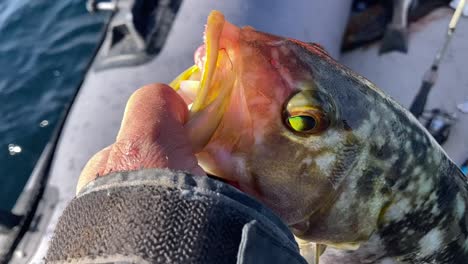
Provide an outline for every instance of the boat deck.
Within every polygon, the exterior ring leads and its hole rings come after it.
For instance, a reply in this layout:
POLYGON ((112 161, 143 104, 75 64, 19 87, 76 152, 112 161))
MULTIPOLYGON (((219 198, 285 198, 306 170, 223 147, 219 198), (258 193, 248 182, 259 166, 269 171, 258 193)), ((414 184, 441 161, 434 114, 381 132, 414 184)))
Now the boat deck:
MULTIPOLYGON (((341 56, 341 62, 367 78, 408 109, 420 87, 424 73, 428 70, 438 50, 443 45, 444 39, 453 10, 448 8, 436 10, 426 17, 410 26, 410 34, 408 55, 396 52, 378 56, 378 50, 380 43, 376 43, 370 46, 356 50, 341 56)), ((458 120, 454 125, 448 140, 442 146, 455 163, 460 164, 468 158, 468 115, 457 110, 456 106, 468 99, 468 18, 463 16, 460 20, 445 57, 440 65, 438 79, 429 95, 426 109, 439 108, 456 113, 458 120)))
MULTIPOLYGON (((280 0, 269 1, 267 6, 258 1, 240 0, 225 1, 196 0, 185 0, 182 4, 162 52, 149 63, 139 66, 89 72, 67 121, 52 166, 50 177, 50 186, 60 190, 59 200, 34 259, 38 261, 43 257, 57 221, 63 209, 74 196, 78 176, 88 159, 95 153, 113 142, 118 131, 127 99, 136 89, 146 84, 157 82, 168 82, 193 63, 193 51, 202 43, 202 31, 209 11, 213 9, 221 10, 229 20, 238 25, 251 25, 260 30, 322 44, 335 57, 339 57, 339 48, 350 9, 351 0, 311 1, 303 0, 292 3, 280 0)), ((411 34, 408 54, 393 53, 382 56, 377 55, 378 47, 374 45, 341 56, 342 62, 368 78, 406 107, 410 104, 419 88, 423 74, 429 66, 437 50, 441 46, 451 14, 447 9, 435 13, 420 23, 413 25, 411 34)), ((462 18, 458 29, 440 69, 440 77, 429 99, 429 107, 440 107, 455 111, 455 105, 468 98, 468 18, 462 18)), ((459 113, 459 118, 445 147, 449 155, 458 163, 468 156, 468 115, 459 113)))

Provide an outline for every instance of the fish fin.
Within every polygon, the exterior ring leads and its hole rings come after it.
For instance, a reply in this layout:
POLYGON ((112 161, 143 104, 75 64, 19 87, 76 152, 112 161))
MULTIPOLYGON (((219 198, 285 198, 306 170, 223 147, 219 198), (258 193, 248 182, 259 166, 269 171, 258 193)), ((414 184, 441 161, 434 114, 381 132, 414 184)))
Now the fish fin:
POLYGON ((360 242, 352 242, 334 243, 328 243, 327 241, 327 246, 329 246, 337 249, 346 250, 357 250, 360 246, 360 242))
POLYGON ((296 241, 299 247, 301 256, 305 259, 307 263, 312 264, 319 264, 319 261, 320 257, 324 252, 327 246, 323 244, 319 244, 305 240, 302 239, 296 236, 295 237, 296 241))
POLYGON ((315 247, 315 264, 319 264, 320 258, 320 257, 325 251, 327 247, 326 245, 322 244, 316 244, 315 247))
POLYGON ((297 44, 298 44, 306 49, 311 52, 317 54, 317 53, 326 57, 332 58, 331 57, 331 56, 324 47, 317 43, 311 42, 304 42, 293 39, 288 39, 291 41, 297 44))
POLYGON ((315 48, 316 49, 320 50, 322 53, 329 54, 329 52, 321 45, 317 43, 311 42, 307 42, 307 44, 315 48))

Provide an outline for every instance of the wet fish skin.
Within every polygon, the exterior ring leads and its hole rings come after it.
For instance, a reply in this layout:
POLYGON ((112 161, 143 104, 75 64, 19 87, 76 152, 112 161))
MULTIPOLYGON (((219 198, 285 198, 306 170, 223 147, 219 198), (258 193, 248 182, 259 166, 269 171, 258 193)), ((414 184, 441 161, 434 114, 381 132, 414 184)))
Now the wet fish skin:
POLYGON ((340 111, 340 118, 350 129, 347 139, 351 146, 342 145, 342 153, 336 161, 335 168, 330 176, 336 180, 335 186, 344 185, 341 195, 327 215, 322 215, 318 220, 312 218, 308 226, 320 226, 304 232, 300 237, 309 237, 317 241, 329 242, 331 237, 338 239, 342 236, 343 227, 332 223, 341 223, 345 220, 347 226, 351 228, 365 224, 372 226, 372 221, 376 220, 375 229, 362 241, 361 249, 354 253, 367 261, 380 259, 391 258, 402 263, 468 263, 468 217, 466 213, 466 207, 468 200, 468 184, 458 167, 449 158, 439 145, 410 113, 364 78, 327 57, 312 55, 308 56, 301 56, 314 74, 316 85, 329 93, 340 111), (348 166, 347 173, 337 176, 335 172, 345 171, 348 166))
POLYGON ((468 258, 468 220, 466 212, 468 201, 468 185, 461 172, 432 137, 410 113, 366 79, 335 61, 319 46, 260 32, 250 28, 235 29, 230 28, 230 45, 227 49, 236 79, 228 107, 208 144, 197 156, 202 166, 217 176, 237 183, 240 189, 256 197, 270 207, 288 223, 299 238, 332 246, 346 247, 359 245, 355 251, 341 251, 333 256, 324 255, 324 263, 348 263, 351 257, 365 263, 378 263, 384 261, 399 263, 466 263, 468 258), (320 108, 330 124, 320 133, 298 134, 285 124, 284 107, 298 94, 306 95, 310 103, 320 108))

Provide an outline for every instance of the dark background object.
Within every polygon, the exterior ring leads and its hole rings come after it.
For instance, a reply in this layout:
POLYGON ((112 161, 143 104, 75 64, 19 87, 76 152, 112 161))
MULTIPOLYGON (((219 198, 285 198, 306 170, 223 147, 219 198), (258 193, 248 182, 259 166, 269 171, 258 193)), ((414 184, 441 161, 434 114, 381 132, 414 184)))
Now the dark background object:
POLYGON ((1 210, 0 208, 0 233, 4 233, 9 231, 12 228, 18 225, 22 217, 14 214, 9 211, 1 210))
POLYGON ((429 93, 435 82, 437 78, 437 74, 438 66, 436 65, 432 65, 430 69, 425 74, 420 88, 416 96, 409 109, 412 114, 417 118, 418 118, 423 114, 426 104, 429 93))
POLYGON ((382 40, 380 45, 379 54, 383 55, 382 54, 390 52, 397 51, 404 53, 407 53, 408 49, 408 13, 411 5, 415 3, 415 0, 393 0, 392 16, 392 20, 387 26, 382 40))
POLYGON ((446 111, 437 108, 425 112, 421 114, 421 118, 423 121, 424 125, 428 131, 434 138, 441 145, 446 142, 450 134, 451 128, 456 121, 456 117, 452 114, 446 111))
MULTIPOLYGON (((109 41, 104 42, 104 47, 94 68, 98 71, 115 67, 134 66, 143 64, 149 61, 160 52, 164 44, 182 0, 121 0, 114 2, 116 7, 113 13, 113 19, 108 30, 109 41)), ((88 0, 88 6, 94 7, 97 0, 88 0)), ((101 10, 98 8, 91 8, 94 13, 101 10)))
MULTIPOLYGON (((354 0, 352 7, 351 14, 347 28, 345 31, 342 47, 342 51, 345 52, 350 51, 363 46, 371 44, 381 39, 384 35, 385 30, 390 22, 393 14, 392 7, 392 0, 354 0)), ((409 11, 408 17, 409 23, 416 21, 437 8, 448 6, 451 0, 420 0, 418 1, 413 1, 409 11)))

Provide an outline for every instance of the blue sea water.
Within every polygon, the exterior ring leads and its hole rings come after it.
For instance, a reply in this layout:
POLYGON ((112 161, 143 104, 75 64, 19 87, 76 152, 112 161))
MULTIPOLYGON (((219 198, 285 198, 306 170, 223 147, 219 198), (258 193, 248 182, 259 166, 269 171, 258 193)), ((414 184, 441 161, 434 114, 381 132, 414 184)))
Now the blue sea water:
POLYGON ((85 7, 86 0, 51 1, 47 0, 1 0, 0 5, 0 210, 9 210, 14 204, 26 182, 43 148, 48 141, 62 111, 78 87, 86 71, 87 66, 98 44, 104 29, 104 23, 107 18, 105 14, 89 14, 85 7))

